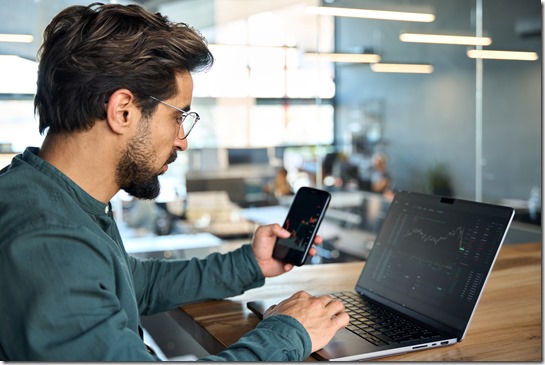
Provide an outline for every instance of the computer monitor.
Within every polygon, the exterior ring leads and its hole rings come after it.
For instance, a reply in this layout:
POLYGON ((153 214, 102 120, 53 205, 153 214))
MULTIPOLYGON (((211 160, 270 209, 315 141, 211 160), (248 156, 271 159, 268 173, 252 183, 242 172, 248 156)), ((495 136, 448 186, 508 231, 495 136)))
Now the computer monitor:
POLYGON ((229 166, 239 165, 258 164, 269 164, 269 157, 267 148, 227 148, 227 158, 229 166))

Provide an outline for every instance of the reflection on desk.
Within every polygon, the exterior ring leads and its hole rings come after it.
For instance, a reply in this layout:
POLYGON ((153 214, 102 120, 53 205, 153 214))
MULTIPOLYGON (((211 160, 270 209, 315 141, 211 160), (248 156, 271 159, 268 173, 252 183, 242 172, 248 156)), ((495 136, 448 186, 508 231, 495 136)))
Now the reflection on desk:
MULTIPOLYGON (((501 250, 464 341, 454 345, 389 357, 382 360, 391 361, 542 361, 541 260, 541 242, 535 243, 504 246, 501 250)), ((321 265, 309 265, 296 268, 290 272, 278 277, 268 279, 263 287, 251 290, 242 295, 226 300, 210 301, 187 305, 169 314, 202 345, 207 351, 213 354, 223 350, 257 325, 259 319, 246 308, 246 302, 254 300, 281 297, 287 297, 299 290, 306 290, 314 294, 353 289, 364 262, 321 265)))

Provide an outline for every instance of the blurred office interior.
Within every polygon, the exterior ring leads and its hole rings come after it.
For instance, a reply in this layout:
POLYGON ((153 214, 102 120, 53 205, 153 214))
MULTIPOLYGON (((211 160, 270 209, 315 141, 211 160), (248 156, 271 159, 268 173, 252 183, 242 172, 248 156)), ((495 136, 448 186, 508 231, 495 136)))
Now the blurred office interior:
MULTIPOLYGON (((128 251, 144 257, 187 258, 230 249, 250 239, 256 224, 282 222, 293 195, 301 185, 315 186, 333 192, 332 203, 320 232, 327 240, 312 264, 365 259, 392 197, 372 190, 373 156, 380 153, 386 156, 391 191, 404 190, 431 193, 516 207, 516 219, 506 239, 507 244, 541 240, 542 174, 542 3, 536 0, 118 0, 111 3, 137 3, 199 29, 208 41, 217 62, 209 72, 194 75, 195 87, 192 107, 202 118, 189 138, 189 146, 162 178, 162 194, 153 202, 136 201, 122 192, 113 201, 128 251), (430 34, 460 36, 463 44, 426 43, 413 37, 430 34), (402 16, 418 15, 417 19, 381 19, 403 12, 402 16), (496 51, 514 51, 500 60, 496 51)), ((22 39, 0 41, 0 168, 28 145, 39 146, 42 140, 33 108, 37 66, 36 57, 43 30, 55 14, 71 4, 87 5, 93 1, 59 0, 2 1, 0 35, 20 34, 22 39)), ((162 339, 167 355, 179 354, 170 339, 162 339)))
MULTIPOLYGON (((182 233, 210 233, 221 238, 248 238, 255 226, 251 224, 282 218, 282 212, 256 219, 256 208, 287 207, 294 191, 307 184, 335 192, 334 211, 330 215, 337 225, 366 230, 373 217, 368 217, 368 200, 390 200, 371 189, 374 153, 386 155, 391 190, 409 190, 508 205, 516 208, 520 232, 507 240, 522 241, 541 236, 542 154, 542 61, 542 6, 539 0, 465 0, 461 1, 399 0, 144 0, 114 2, 127 4, 137 3, 199 29, 208 41, 217 61, 209 72, 196 74, 193 107, 203 118, 191 136, 189 147, 162 178, 162 193, 153 204, 135 201, 121 192, 115 199, 119 218, 137 235, 166 235, 182 233), (462 36, 462 44, 430 43, 409 37, 429 34, 462 36), (495 55, 473 55, 480 51, 514 51, 524 59, 494 59, 495 55), (420 19, 380 19, 383 15, 400 14, 420 19), (282 193, 278 188, 280 177, 288 189, 282 193)), ((93 1, 55 0, 23 0, 3 3, 0 33, 25 35, 28 39, 8 39, 0 44, 0 163, 5 166, 14 154, 42 142, 32 104, 37 66, 36 57, 43 30, 54 14, 69 5, 88 4, 93 1)))

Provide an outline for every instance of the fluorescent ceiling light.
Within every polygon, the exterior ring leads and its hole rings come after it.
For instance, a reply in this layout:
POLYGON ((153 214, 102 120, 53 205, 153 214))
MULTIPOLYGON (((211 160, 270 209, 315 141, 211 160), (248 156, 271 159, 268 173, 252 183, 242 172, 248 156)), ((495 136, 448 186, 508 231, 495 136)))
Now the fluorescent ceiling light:
POLYGON ((207 46, 212 49, 219 48, 244 49, 256 49, 260 48, 267 49, 296 49, 296 48, 292 46, 282 45, 262 45, 242 44, 216 44, 212 43, 207 46))
POLYGON ((380 56, 376 54, 362 54, 340 53, 304 53, 305 57, 312 58, 334 62, 341 62, 364 63, 375 63, 380 61, 380 56))
POLYGON ((30 43, 34 40, 32 35, 22 34, 0 34, 0 42, 9 42, 26 43, 30 43))
POLYGON ((483 46, 487 46, 492 43, 492 39, 488 37, 459 36, 453 35, 425 34, 405 33, 400 35, 400 40, 404 42, 429 43, 442 44, 465 45, 476 46, 478 45, 483 46))
POLYGON ((432 73, 434 69, 432 65, 426 64, 412 64, 390 63, 376 63, 371 65, 370 66, 372 71, 377 72, 403 73, 428 73, 426 74, 432 73))
POLYGON ((492 59, 505 60, 515 60, 534 61, 539 58, 537 52, 527 52, 511 51, 489 50, 468 50, 466 55, 470 58, 492 59))
POLYGON ((386 11, 348 8, 328 7, 307 7, 307 12, 312 14, 336 16, 373 19, 388 20, 407 21, 418 22, 433 22, 435 19, 435 15, 428 13, 401 12, 397 11, 386 11))

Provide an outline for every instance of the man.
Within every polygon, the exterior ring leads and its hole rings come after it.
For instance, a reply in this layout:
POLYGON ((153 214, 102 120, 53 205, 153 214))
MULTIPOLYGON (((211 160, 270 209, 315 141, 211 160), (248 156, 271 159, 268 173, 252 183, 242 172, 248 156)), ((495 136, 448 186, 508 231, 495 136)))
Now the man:
POLYGON ((371 191, 383 194, 386 198, 392 200, 394 196, 394 194, 391 188, 391 181, 390 176, 387 170, 387 158, 385 154, 381 152, 376 152, 372 157, 372 163, 371 184, 371 191))
MULTIPOLYGON (((265 278, 281 274, 293 268, 271 258, 275 238, 290 236, 278 224, 258 227, 251 243, 226 255, 212 254, 204 260, 139 260, 126 254, 112 214, 110 200, 121 189, 140 199, 152 199, 159 194, 158 176, 166 171, 178 152, 187 149, 187 137, 198 117, 190 108, 193 85, 191 73, 211 66, 213 58, 200 34, 184 24, 175 24, 138 6, 92 4, 67 8, 54 18, 45 31, 41 49, 35 105, 41 134, 48 131, 41 148, 28 148, 0 173, 0 251, 1 293, 0 360, 78 361, 117 360, 142 361, 157 360, 141 340, 140 316, 175 308, 179 305, 200 300, 233 296, 263 284, 265 278)), ((262 360, 277 361, 302 360, 327 343, 336 331, 349 323, 342 304, 328 296, 313 297, 301 291, 270 309, 267 318, 237 343, 207 360, 251 361, 262 360)))

